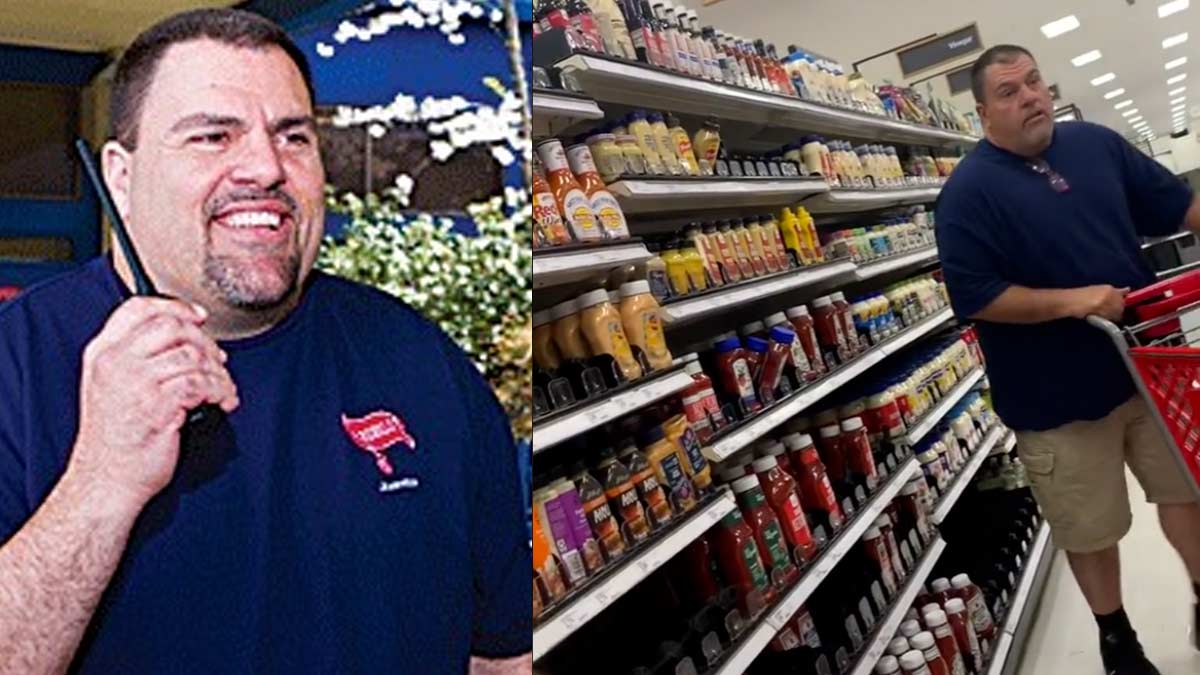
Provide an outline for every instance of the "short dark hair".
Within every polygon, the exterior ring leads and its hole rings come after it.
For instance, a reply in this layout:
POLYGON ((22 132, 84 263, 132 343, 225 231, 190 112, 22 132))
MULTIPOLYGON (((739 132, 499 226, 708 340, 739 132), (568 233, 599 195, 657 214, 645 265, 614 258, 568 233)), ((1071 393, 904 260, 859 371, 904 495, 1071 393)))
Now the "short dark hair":
POLYGON ((163 55, 171 45, 201 39, 210 39, 236 47, 262 49, 273 46, 281 48, 298 67, 311 100, 315 103, 311 73, 306 57, 280 26, 261 15, 242 10, 223 8, 189 10, 166 18, 140 34, 125 51, 117 63, 110 103, 110 125, 113 137, 130 151, 136 149, 140 116, 145 96, 163 55))
POLYGON ((1001 44, 989 48, 980 55, 971 67, 971 86, 973 95, 977 103, 983 103, 985 95, 985 71, 987 67, 995 63, 1011 64, 1022 55, 1027 56, 1036 62, 1031 52, 1021 46, 1008 44, 1001 44))

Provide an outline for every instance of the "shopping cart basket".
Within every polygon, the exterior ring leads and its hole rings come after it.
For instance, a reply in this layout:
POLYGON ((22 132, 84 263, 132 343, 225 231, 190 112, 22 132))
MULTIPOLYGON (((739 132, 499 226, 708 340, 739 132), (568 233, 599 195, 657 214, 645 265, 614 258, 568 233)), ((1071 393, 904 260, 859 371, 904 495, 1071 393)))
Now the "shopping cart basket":
POLYGON ((1190 479, 1189 484, 1200 501, 1200 270, 1171 278, 1127 294, 1125 318, 1121 327, 1097 315, 1088 316, 1088 322, 1108 334, 1121 354, 1140 394, 1150 405, 1151 414, 1168 444, 1177 448, 1173 455, 1190 479))

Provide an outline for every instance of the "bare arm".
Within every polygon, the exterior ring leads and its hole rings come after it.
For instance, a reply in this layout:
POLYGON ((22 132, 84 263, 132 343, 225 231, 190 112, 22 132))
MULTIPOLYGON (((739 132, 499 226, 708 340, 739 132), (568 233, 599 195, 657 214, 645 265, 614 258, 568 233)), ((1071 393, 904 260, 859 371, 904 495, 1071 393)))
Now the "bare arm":
POLYGON ((1120 320, 1124 307, 1124 297, 1129 289, 1117 289, 1111 286, 1101 285, 1067 289, 1036 289, 1013 285, 1007 288, 989 304, 970 318, 996 323, 1031 324, 1066 318, 1085 318, 1091 314, 1097 314, 1114 321, 1120 320))
POLYGON ((35 514, 0 550, 0 675, 20 675, 65 672, 70 663, 101 596, 119 562, 140 507, 106 494, 67 473, 35 514))
POLYGON ((476 657, 471 657, 469 675, 531 675, 533 662, 531 654, 510 659, 487 659, 476 657))

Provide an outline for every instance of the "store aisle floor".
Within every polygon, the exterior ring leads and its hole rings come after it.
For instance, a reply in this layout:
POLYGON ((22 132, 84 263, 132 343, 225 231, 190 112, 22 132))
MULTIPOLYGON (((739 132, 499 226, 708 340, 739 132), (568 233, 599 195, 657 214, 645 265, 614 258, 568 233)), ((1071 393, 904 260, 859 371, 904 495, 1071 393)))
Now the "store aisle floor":
MULTIPOLYGON (((1144 501, 1144 495, 1132 475, 1128 477, 1134 526, 1121 544, 1123 584, 1126 609, 1150 657, 1164 675, 1194 675, 1200 672, 1200 654, 1191 647, 1192 595, 1185 570, 1159 529, 1155 508, 1144 501)), ((1098 652, 1098 636, 1094 620, 1070 573, 1065 556, 1059 551, 1054 561, 1020 669, 1019 675, 1101 675, 1103 671, 1098 652)))

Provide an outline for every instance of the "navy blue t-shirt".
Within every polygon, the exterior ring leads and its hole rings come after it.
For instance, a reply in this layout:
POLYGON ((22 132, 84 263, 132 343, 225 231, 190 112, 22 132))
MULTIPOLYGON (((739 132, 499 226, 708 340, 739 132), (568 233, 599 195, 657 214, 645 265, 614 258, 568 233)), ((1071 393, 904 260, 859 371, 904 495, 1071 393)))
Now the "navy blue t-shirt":
MULTIPOLYGON (((986 307, 1012 284, 1043 290, 1101 284, 1138 289, 1154 281, 1154 275, 1141 257, 1139 236, 1162 236, 1179 230, 1192 198, 1189 188, 1157 162, 1137 150, 1112 130, 1088 122, 1055 124, 1052 142, 1041 158, 1070 185, 1066 192, 1056 192, 1047 176, 1033 171, 1024 159, 984 140, 959 164, 942 191, 935 210, 939 254, 952 304, 959 317, 970 317, 986 307)), ((1073 421, 1099 419, 1133 395, 1134 385, 1111 339, 1081 319, 1065 319, 1030 325, 977 322, 997 412, 1008 426, 1022 430, 1046 430, 1073 421)))
MULTIPOLYGON (((282 323, 255 337, 222 343, 241 403, 209 445, 183 455, 172 482, 147 505, 136 523, 125 554, 76 655, 74 673, 463 673, 471 655, 503 659, 531 651, 530 555, 516 457, 507 418, 477 370, 440 330, 386 293, 314 272, 299 306, 282 323), (378 458, 360 445, 384 444, 399 439, 378 458)), ((76 433, 82 350, 128 293, 107 259, 102 257, 67 275, 33 288, 0 310, 0 542, 6 541, 33 514, 62 474, 76 433)))

